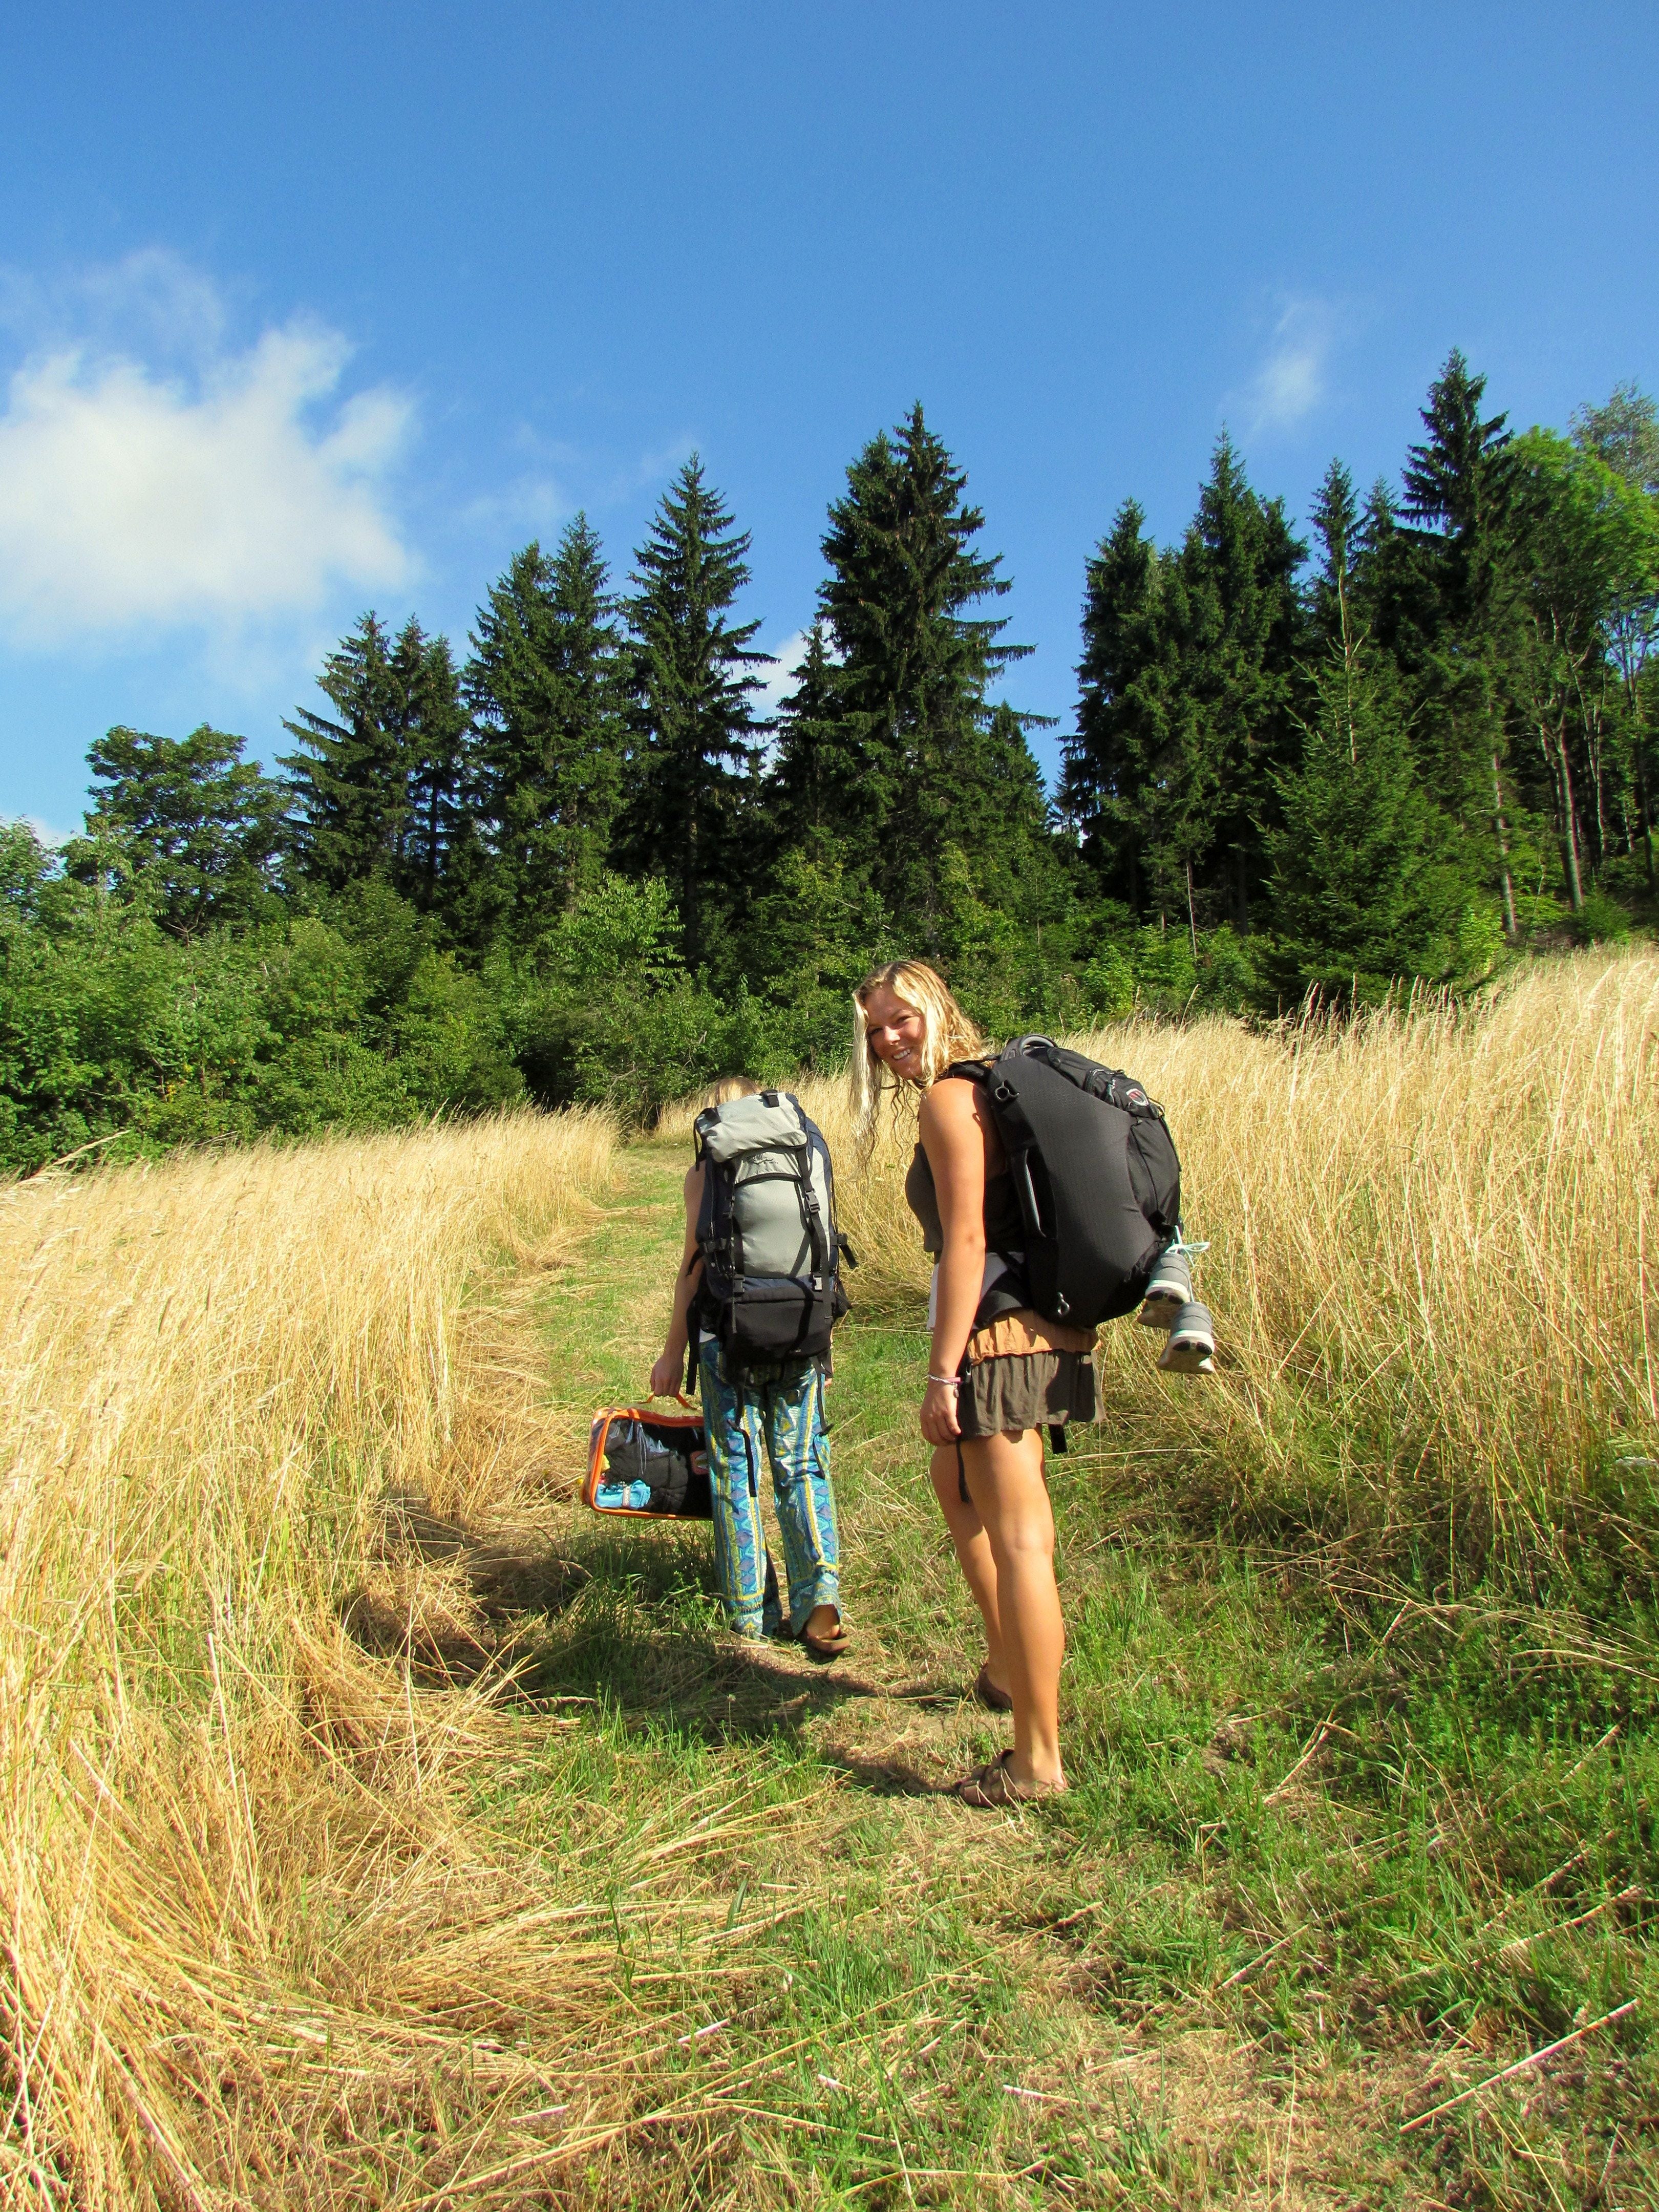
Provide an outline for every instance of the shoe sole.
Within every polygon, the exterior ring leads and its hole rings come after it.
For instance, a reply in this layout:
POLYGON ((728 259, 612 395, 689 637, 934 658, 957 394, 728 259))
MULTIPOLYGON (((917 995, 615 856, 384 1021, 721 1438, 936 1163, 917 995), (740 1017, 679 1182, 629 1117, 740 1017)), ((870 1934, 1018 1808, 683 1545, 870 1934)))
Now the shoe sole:
POLYGON ((1213 1325, 1207 1310, 1196 1301, 1187 1303, 1171 1331, 1170 1344, 1157 1364, 1164 1371, 1184 1373, 1212 1372, 1215 1346, 1213 1325))
POLYGON ((1157 1363, 1159 1371, 1181 1374, 1211 1374, 1214 1372, 1213 1349, 1195 1343, 1168 1349, 1157 1363))
POLYGON ((1173 1327, 1182 1308, 1188 1301, 1182 1296, 1176 1294, 1162 1294, 1155 1289, 1148 1292, 1137 1316, 1139 1326, 1167 1331, 1173 1327))

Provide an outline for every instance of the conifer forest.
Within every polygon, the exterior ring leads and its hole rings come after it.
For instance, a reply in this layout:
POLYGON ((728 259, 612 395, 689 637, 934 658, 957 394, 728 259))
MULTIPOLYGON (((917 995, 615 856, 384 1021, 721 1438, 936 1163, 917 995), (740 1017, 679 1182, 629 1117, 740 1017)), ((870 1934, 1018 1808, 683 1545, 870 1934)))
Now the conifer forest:
POLYGON ((92 744, 85 833, 52 853, 21 823, 0 827, 0 1169, 21 1172, 82 1150, 387 1125, 519 1103, 608 1102, 637 1121, 723 1069, 775 1077, 845 1056, 848 991, 873 960, 912 952, 938 962, 991 1033, 1065 1029, 1131 1012, 1225 1010, 1269 1021, 1316 1000, 1338 1012, 1425 987, 1470 993, 1519 956, 1652 927, 1659 752, 1659 412, 1633 385, 1576 411, 1565 430, 1515 430, 1456 351, 1431 386, 1397 480, 1361 488, 1333 460, 1304 526, 1250 485, 1244 454, 1223 434, 1180 542, 1158 544, 1133 497, 1107 516, 1081 581, 1076 719, 1052 790, 1038 772, 1003 599, 1011 587, 963 465, 919 405, 857 453, 828 509, 815 627, 778 713, 763 716, 759 622, 743 616, 750 539, 695 455, 665 493, 642 545, 622 556, 579 514, 554 544, 527 544, 487 589, 465 644, 368 612, 330 653, 277 743, 201 727, 178 738, 115 726, 92 744))

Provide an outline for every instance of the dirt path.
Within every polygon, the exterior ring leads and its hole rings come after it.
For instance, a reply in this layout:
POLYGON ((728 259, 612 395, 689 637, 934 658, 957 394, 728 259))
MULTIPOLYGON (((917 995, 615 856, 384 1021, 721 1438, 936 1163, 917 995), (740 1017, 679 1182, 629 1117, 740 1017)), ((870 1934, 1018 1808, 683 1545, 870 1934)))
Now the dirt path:
MULTIPOLYGON (((694 1590, 702 1601, 696 1674, 659 1650, 658 1692, 684 1719, 689 1699, 722 1726, 750 1736, 775 1728, 878 1787, 921 1794, 939 1789, 988 1753, 989 1723, 963 1695, 978 1662, 963 1641, 963 1607, 950 1580, 906 1392, 895 1392, 915 1364, 914 1347, 889 1331, 866 1340, 849 1331, 837 1349, 838 1373, 830 1395, 833 1467, 842 1519, 845 1598, 854 1644, 846 1659, 825 1668, 787 1641, 749 1646, 720 1628, 708 1528, 607 1522, 576 1505, 556 1510, 560 1542, 602 1574, 676 1595, 660 1620, 665 1642, 684 1627, 685 1601, 694 1590), (927 1625, 904 1618, 919 1583, 927 1600, 927 1625)), ((559 1275, 544 1315, 548 1369, 556 1408, 559 1476, 573 1485, 585 1467, 591 1417, 600 1406, 640 1402, 665 1332, 681 1241, 682 1149, 641 1145, 621 1155, 617 1191, 559 1275)), ((775 1558, 781 1556, 769 1491, 763 1483, 763 1513, 775 1558)))

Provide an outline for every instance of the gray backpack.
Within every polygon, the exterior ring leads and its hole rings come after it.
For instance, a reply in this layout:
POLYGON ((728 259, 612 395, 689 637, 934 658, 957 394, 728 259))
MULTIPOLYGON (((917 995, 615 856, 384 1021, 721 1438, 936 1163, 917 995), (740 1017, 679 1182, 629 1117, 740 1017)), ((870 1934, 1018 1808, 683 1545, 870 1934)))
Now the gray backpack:
POLYGON ((694 1312, 687 1380, 693 1376, 699 1330, 717 1339, 735 1372, 755 1362, 819 1358, 828 1353, 833 1324, 849 1307, 841 1280, 842 1262, 856 1263, 835 1224, 833 1167, 824 1136, 790 1093, 770 1090, 703 1110, 694 1124, 695 1154, 706 1170, 696 1234, 705 1267, 694 1312))

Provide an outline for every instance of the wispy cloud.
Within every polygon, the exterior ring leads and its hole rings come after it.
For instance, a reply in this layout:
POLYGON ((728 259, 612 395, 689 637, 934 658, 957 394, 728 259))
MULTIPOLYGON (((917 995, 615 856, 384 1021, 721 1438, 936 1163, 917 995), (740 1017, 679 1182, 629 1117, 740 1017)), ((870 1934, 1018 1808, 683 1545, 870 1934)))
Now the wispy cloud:
POLYGON ((389 505, 388 477, 407 447, 414 412, 409 397, 384 385, 339 397, 351 347, 341 334, 303 318, 270 328, 240 349, 227 342, 226 303, 211 282, 172 256, 143 254, 48 295, 14 279, 0 298, 0 323, 39 333, 10 381, 0 421, 0 619, 20 642, 44 646, 122 640, 195 626, 218 636, 313 615, 335 586, 397 587, 416 566, 389 505))
POLYGON ((1246 430, 1251 434, 1294 430, 1315 412, 1327 397, 1329 362, 1340 332, 1339 314, 1328 302, 1302 298, 1284 307, 1274 326, 1268 352, 1238 400, 1246 430))
POLYGON ((799 669, 805 653, 811 632, 805 629, 793 633, 774 649, 768 662, 751 672, 761 678, 761 688, 750 695, 750 711, 757 719, 773 716, 778 712, 785 697, 794 689, 799 669))

